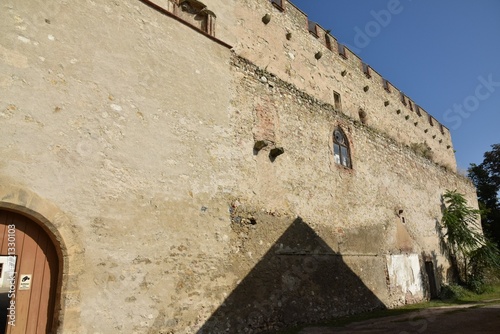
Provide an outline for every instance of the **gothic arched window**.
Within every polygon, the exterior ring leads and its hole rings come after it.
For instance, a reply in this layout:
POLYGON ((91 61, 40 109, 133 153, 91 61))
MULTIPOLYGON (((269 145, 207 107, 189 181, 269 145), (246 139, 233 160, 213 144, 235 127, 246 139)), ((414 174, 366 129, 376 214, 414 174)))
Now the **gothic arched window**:
POLYGON ((342 165, 348 168, 351 168, 351 164, 349 148, 349 144, 345 135, 343 131, 338 127, 333 133, 333 150, 335 163, 342 165))

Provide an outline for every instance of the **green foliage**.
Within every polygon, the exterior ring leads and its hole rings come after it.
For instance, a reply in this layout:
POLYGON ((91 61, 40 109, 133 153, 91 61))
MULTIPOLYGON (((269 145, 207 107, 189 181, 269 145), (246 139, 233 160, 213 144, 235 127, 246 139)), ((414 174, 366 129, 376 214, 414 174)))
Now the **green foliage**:
POLYGON ((474 291, 481 292, 485 284, 484 279, 485 271, 491 267, 500 267, 500 262, 499 251, 495 244, 485 238, 479 226, 478 221, 481 211, 467 206, 467 202, 463 195, 456 191, 451 191, 447 190, 443 197, 446 206, 443 212, 442 223, 443 227, 446 231, 444 235, 450 254, 455 261, 452 261, 460 275, 460 280, 468 286, 474 291))
POLYGON ((485 244, 469 253, 470 259, 469 261, 470 271, 467 284, 471 290, 477 293, 484 293, 486 284, 485 277, 485 273, 491 268, 500 268, 500 260, 499 251, 495 244, 488 240, 485 240, 485 244))
POLYGON ((463 196, 463 195, 456 191, 447 191, 443 196, 443 198, 447 207, 444 211, 442 219, 443 225, 446 229, 445 237, 447 237, 447 241, 454 253, 454 255, 464 255, 478 247, 481 242, 482 238, 477 220, 480 214, 480 211, 467 206, 467 202, 463 196))
POLYGON ((454 301, 459 300, 469 295, 468 291, 462 286, 453 284, 449 285, 446 285, 441 288, 440 296, 438 297, 442 300, 447 301, 454 301))
POLYGON ((500 247, 500 202, 498 197, 500 192, 500 144, 492 145, 492 150, 485 153, 483 162, 479 165, 471 164, 468 170, 468 175, 476 187, 481 209, 484 209, 481 219, 483 229, 486 235, 500 247))

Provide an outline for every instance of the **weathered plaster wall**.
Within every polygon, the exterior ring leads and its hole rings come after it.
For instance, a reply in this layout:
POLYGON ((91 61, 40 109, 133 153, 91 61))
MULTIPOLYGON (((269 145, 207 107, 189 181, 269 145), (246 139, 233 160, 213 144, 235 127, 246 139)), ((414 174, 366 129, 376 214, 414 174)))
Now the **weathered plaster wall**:
MULTIPOLYGON (((276 11, 269 26, 263 26, 260 10, 275 10, 265 1, 205 1, 217 15, 216 37, 234 46, 233 52, 194 30, 135 0, 115 1, 8 1, 0 5, 0 88, 1 149, 0 182, 6 188, 26 189, 63 211, 79 238, 63 233, 68 253, 79 253, 77 277, 71 276, 71 290, 80 291, 70 303, 72 318, 63 318, 65 333, 217 332, 228 327, 257 332, 297 322, 310 321, 408 301, 387 284, 387 254, 414 254, 431 257, 444 280, 448 266, 440 250, 436 227, 441 215, 440 197, 446 189, 459 189, 474 204, 476 195, 469 181, 419 156, 404 145, 425 140, 419 133, 400 138, 387 129, 399 127, 395 110, 382 106, 385 92, 373 86, 366 94, 362 89, 367 79, 358 72, 352 56, 345 61, 326 52, 319 62, 309 53, 320 45, 302 26, 303 14, 287 6, 288 16, 276 11), (349 139, 353 169, 346 169, 333 163, 332 131, 340 125, 349 139), (268 139, 286 151, 271 162, 268 147, 256 153, 254 142, 268 139), (343 114, 333 109, 332 88, 342 94, 343 114), (369 114, 366 126, 358 121, 358 107, 362 106, 369 114), (284 37, 287 28, 294 32, 290 43, 284 37), (348 72, 346 82, 339 74, 346 67, 348 72), (330 72, 325 62, 335 64, 330 72)), ((428 140, 439 162, 445 164, 455 158, 428 140)), ((399 102, 395 94, 390 101, 391 108, 399 102)))
POLYGON ((82 324, 87 333, 145 332, 161 313, 173 323, 177 318, 182 328, 195 320, 199 313, 192 303, 212 303, 204 294, 220 283, 209 277, 222 275, 217 270, 227 249, 220 229, 229 225, 226 196, 243 175, 233 172, 237 165, 239 152, 232 149, 232 131, 229 121, 231 82, 229 67, 230 51, 136 1, 58 1, 48 5, 43 1, 9 1, 2 3, 1 13, 0 114, 2 125, 0 180, 2 184, 11 184, 28 189, 58 206, 80 229, 85 251, 86 268, 78 283, 83 294, 75 307, 81 308, 82 324), (194 289, 184 293, 183 284, 191 284, 194 289), (206 278, 209 286, 197 284, 206 278))
MULTIPOLYGON (((476 205, 474 189, 466 179, 448 171, 417 155, 409 149, 372 129, 334 111, 330 105, 324 105, 319 101, 273 79, 261 80, 266 74, 257 69, 253 73, 250 66, 237 85, 242 101, 248 101, 252 95, 257 97, 247 111, 239 113, 246 116, 240 124, 247 127, 260 113, 272 114, 275 141, 286 150, 273 164, 264 152, 259 152, 256 158, 259 169, 255 178, 265 181, 272 180, 272 184, 264 182, 256 195, 272 207, 279 208, 288 207, 307 221, 312 221, 344 229, 378 228, 380 233, 374 233, 373 238, 381 234, 390 226, 394 238, 399 237, 402 249, 407 236, 403 232, 405 228, 411 238, 418 240, 424 250, 427 245, 425 238, 432 240, 427 250, 436 249, 436 225, 441 215, 440 198, 445 189, 457 189, 467 195, 471 205, 476 205), (338 125, 343 128, 351 144, 352 171, 334 163, 332 151, 332 132, 338 125), (403 210, 404 224, 400 226, 401 217, 397 215, 399 210, 403 210), (255 78, 249 81, 249 73, 255 78)), ((394 252, 394 242, 382 236, 380 242, 371 242, 366 245, 360 242, 352 242, 342 247, 343 243, 339 244, 339 251, 394 252)), ((263 139, 255 135, 260 133, 253 128, 254 139, 263 139)), ((251 176, 252 170, 249 162, 247 172, 251 176)), ((254 122, 256 128, 261 127, 260 123, 254 122)))
POLYGON ((421 275, 421 267, 418 254, 413 254, 409 255, 395 254, 387 257, 387 264, 390 288, 402 298, 406 298, 418 300, 423 298, 424 284, 421 275))
MULTIPOLYGON (((216 37, 232 46, 236 53, 283 79, 324 102, 334 104, 334 91, 341 95, 341 111, 357 120, 361 109, 366 115, 363 121, 398 141, 410 146, 416 146, 418 150, 429 148, 434 161, 452 170, 456 170, 456 162, 450 132, 409 97, 405 96, 406 104, 402 103, 399 89, 389 82, 387 91, 383 85, 383 76, 370 67, 370 79, 363 72, 362 59, 346 48, 346 60, 339 55, 337 40, 320 26, 316 26, 316 36, 308 32, 308 16, 288 0, 282 0, 283 11, 279 10, 268 0, 244 0, 234 3, 218 0, 205 0, 204 4, 217 15, 216 37), (270 23, 264 24, 262 19, 265 14, 270 14, 270 23), (316 52, 321 52, 322 56, 319 60, 315 58, 316 52)), ((152 2, 174 13, 171 0, 153 0, 152 2)), ((429 81, 433 74, 429 72, 429 81)))

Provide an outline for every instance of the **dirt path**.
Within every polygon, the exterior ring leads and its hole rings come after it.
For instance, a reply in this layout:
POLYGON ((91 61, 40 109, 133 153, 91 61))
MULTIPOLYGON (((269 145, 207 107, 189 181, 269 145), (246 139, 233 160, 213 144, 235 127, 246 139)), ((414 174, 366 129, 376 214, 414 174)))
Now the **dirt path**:
POLYGON ((417 311, 403 315, 394 316, 363 321, 336 328, 318 327, 313 327, 305 328, 299 334, 363 333, 405 334, 410 333, 441 334, 446 333, 500 333, 500 304, 476 304, 473 305, 433 308, 417 311))

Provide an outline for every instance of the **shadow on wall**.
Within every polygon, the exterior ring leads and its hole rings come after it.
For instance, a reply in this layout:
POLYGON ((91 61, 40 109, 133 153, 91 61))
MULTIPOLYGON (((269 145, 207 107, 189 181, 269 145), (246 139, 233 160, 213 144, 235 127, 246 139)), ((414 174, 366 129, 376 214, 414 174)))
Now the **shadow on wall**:
POLYGON ((212 315, 198 332, 198 334, 219 333, 261 333, 270 332, 295 324, 316 322, 335 317, 384 307, 383 303, 365 286, 361 280, 344 262, 342 256, 334 252, 299 216, 287 229, 250 272, 212 315))

